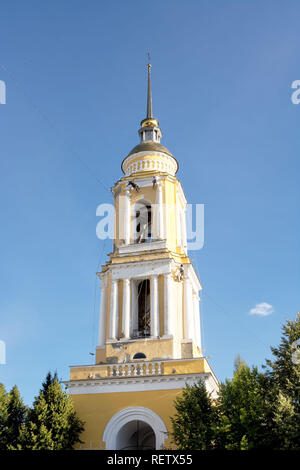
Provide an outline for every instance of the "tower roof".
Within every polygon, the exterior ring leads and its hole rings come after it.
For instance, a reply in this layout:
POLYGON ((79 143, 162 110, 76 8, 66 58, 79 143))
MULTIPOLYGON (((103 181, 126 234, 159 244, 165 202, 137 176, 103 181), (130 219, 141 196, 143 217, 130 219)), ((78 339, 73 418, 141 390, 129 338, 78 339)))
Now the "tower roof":
POLYGON ((157 119, 153 117, 152 102, 151 74, 150 54, 148 54, 149 61, 147 65, 148 86, 147 87, 147 105, 146 118, 141 121, 141 127, 138 132, 140 136, 140 143, 132 149, 124 160, 122 164, 122 169, 124 162, 128 157, 141 152, 158 152, 163 153, 173 158, 176 162, 178 169, 178 164, 176 160, 171 153, 165 146, 160 143, 160 140, 162 136, 162 132, 159 127, 159 123, 157 119))
POLYGON ((174 158, 172 154, 165 146, 158 142, 148 141, 144 142, 142 142, 134 147, 129 153, 127 156, 130 156, 136 153, 143 152, 152 151, 165 153, 170 156, 174 158))

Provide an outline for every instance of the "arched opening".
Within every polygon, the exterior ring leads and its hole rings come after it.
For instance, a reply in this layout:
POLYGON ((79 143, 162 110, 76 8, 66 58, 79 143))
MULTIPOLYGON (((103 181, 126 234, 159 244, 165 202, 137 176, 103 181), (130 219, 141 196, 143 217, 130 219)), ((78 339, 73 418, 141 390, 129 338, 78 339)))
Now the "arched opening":
POLYGON ((143 243, 147 242, 152 241, 152 214, 151 205, 144 201, 139 201, 135 204, 134 219, 134 227, 135 235, 134 237, 135 243, 143 243))
POLYGON ((146 359, 146 355, 143 353, 139 352, 137 353, 133 356, 133 360, 140 359, 146 359))
POLYGON ((145 279, 138 284, 138 336, 142 337, 146 336, 150 336, 150 279, 145 279))
MULTIPOLYGON (((146 438, 146 432, 144 433, 147 429, 154 432, 155 436, 155 440, 151 442, 156 450, 162 449, 164 446, 165 439, 169 438, 166 426, 162 419, 154 412, 151 409, 137 406, 135 407, 129 407, 121 410, 114 415, 108 422, 105 428, 102 439, 105 443, 107 450, 116 450, 131 444, 125 441, 124 433, 119 433, 120 430, 126 431, 125 425, 138 421, 143 423, 142 428, 143 429, 142 436, 139 433, 139 446, 141 441, 140 438, 143 437, 142 441, 144 446, 150 446, 149 442, 146 438), (146 423, 150 428, 144 428, 146 423)), ((136 432, 137 426, 131 425, 131 436, 136 432)), ((141 425, 139 425, 139 430, 141 433, 141 425)))
POLYGON ((156 440, 154 431, 150 425, 143 421, 138 420, 134 420, 125 424, 119 431, 116 438, 116 450, 156 450, 156 440))

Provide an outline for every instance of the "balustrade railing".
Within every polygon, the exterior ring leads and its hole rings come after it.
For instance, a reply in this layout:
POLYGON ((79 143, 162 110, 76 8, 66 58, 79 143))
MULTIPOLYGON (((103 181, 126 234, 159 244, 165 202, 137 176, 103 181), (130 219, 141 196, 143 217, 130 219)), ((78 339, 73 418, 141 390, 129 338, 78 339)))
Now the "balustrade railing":
POLYGON ((108 377, 126 377, 143 376, 160 375, 163 373, 162 368, 163 362, 139 362, 137 363, 132 363, 116 364, 108 365, 108 377))

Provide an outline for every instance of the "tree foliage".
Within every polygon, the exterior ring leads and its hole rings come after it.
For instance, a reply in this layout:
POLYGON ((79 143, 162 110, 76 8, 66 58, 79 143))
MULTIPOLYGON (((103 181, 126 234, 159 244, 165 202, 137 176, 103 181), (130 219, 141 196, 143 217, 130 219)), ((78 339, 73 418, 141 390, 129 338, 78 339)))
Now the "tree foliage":
POLYGON ((39 394, 35 399, 33 405, 28 414, 27 420, 23 432, 23 446, 25 449, 40 450, 67 450, 72 449, 75 443, 80 442, 79 436, 83 430, 83 422, 77 417, 70 398, 67 393, 62 390, 55 373, 53 376, 49 372, 39 394))
POLYGON ((300 411, 299 407, 300 379, 300 352, 296 350, 300 337, 300 313, 294 321, 288 321, 282 326, 283 334, 279 346, 271 348, 273 359, 267 360, 262 372, 255 367, 249 368, 239 356, 236 360, 233 378, 220 384, 218 400, 212 403, 210 397, 206 393, 204 384, 199 384, 187 387, 183 392, 182 397, 177 398, 175 402, 176 415, 171 419, 173 428, 173 441, 179 449, 209 449, 214 448, 232 450, 269 449, 300 450, 300 411))
POLYGON ((4 386, 0 383, 0 450, 11 450, 20 448, 22 437, 22 426, 24 425, 27 413, 27 408, 24 404, 19 392, 17 386, 14 386, 9 393, 6 393, 4 386))
POLYGON ((295 449, 300 450, 300 356, 299 352, 300 344, 296 344, 300 342, 300 313, 298 312, 295 321, 287 321, 282 328, 282 333, 281 342, 278 347, 271 347, 274 360, 266 360, 266 377, 270 385, 268 397, 272 415, 273 433, 275 441, 274 447, 280 449, 295 449))
POLYGON ((52 376, 49 372, 38 395, 35 399, 32 408, 27 408, 24 404, 22 399, 16 386, 7 394, 2 384, 0 384, 0 450, 8 449, 29 450, 67 450, 72 449, 75 444, 81 441, 79 437, 83 429, 83 422, 77 417, 71 400, 67 393, 63 391, 58 381, 56 373, 52 376))
POLYGON ((203 382, 200 379, 199 382, 192 386, 187 385, 183 391, 183 395, 175 400, 175 408, 177 412, 171 419, 173 427, 172 439, 179 450, 204 450, 211 449, 214 435, 215 414, 215 410, 211 400, 207 393, 203 382))
POLYGON ((219 403, 217 408, 219 420, 218 427, 218 437, 219 447, 230 450, 242 450, 266 447, 269 445, 268 436, 267 404, 265 398, 263 383, 264 383, 262 374, 254 367, 251 370, 244 362, 240 362, 236 367, 232 380, 227 380, 220 385, 219 403))

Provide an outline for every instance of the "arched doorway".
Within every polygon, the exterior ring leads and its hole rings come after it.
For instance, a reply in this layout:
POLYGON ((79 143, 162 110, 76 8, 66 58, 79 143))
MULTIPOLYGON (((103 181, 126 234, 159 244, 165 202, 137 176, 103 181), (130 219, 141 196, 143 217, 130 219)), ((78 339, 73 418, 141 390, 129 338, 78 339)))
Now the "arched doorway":
POLYGON ((125 424, 119 431, 116 438, 116 450, 156 450, 155 434, 151 426, 143 421, 138 420, 134 420, 125 424))
MULTIPOLYGON (((156 450, 161 450, 164 446, 164 442, 168 435, 166 426, 161 417, 148 408, 138 407, 129 407, 121 410, 114 415, 112 417, 107 424, 102 439, 105 443, 107 450, 116 450, 131 444, 122 440, 126 430, 133 440, 134 434, 137 430, 136 422, 139 421, 139 443, 141 438, 144 446, 154 445, 156 450), (155 438, 153 441, 153 431, 155 438), (124 427, 129 424, 128 428, 124 427), (123 430, 125 432, 118 433, 123 430)), ((135 439, 134 444, 138 441, 135 439)))

